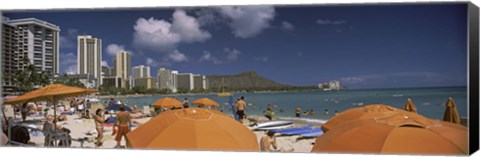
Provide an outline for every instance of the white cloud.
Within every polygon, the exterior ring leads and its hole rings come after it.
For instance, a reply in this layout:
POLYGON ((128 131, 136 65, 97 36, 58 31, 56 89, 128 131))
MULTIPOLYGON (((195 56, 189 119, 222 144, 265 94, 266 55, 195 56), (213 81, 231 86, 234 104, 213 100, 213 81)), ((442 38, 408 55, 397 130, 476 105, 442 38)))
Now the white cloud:
POLYGON ((283 21, 282 24, 281 28, 288 31, 293 31, 295 28, 292 24, 286 21, 283 21))
POLYGON ((224 51, 225 53, 226 51, 227 55, 226 59, 229 61, 233 61, 237 60, 239 56, 241 53, 241 52, 235 49, 233 49, 225 48, 224 51))
POLYGON ((211 34, 208 32, 200 29, 200 26, 197 20, 193 17, 187 15, 185 11, 181 10, 176 10, 173 15, 172 30, 174 32, 179 34, 181 38, 181 40, 188 43, 197 42, 202 42, 210 38, 211 38, 211 34))
POLYGON ((338 25, 345 24, 348 22, 344 20, 333 20, 323 19, 319 19, 315 22, 318 24, 323 25, 338 25))
POLYGON ((229 26, 230 26, 235 37, 244 38, 249 38, 254 37, 262 32, 266 28, 270 27, 270 21, 274 20, 275 13, 275 9, 271 6, 224 6, 219 8, 219 13, 230 21, 229 26))
POLYGON ((106 61, 102 61, 101 64, 103 66, 107 66, 108 68, 108 62, 106 61))
POLYGON ((76 29, 67 29, 66 34, 59 37, 60 47, 63 48, 71 48, 75 47, 76 43, 76 41, 78 34, 78 30, 76 29))
POLYGON ((60 65, 63 70, 63 73, 76 73, 77 71, 77 58, 76 53, 68 53, 64 54, 61 54, 60 57, 60 61, 61 59, 60 65))
POLYGON ((188 59, 186 55, 182 53, 177 50, 174 51, 168 54, 169 59, 174 62, 181 62, 188 61, 188 59))
POLYGON ((221 64, 233 62, 237 60, 241 54, 241 52, 240 51, 236 49, 224 48, 223 51, 215 53, 216 54, 206 51, 204 51, 202 56, 199 60, 199 62, 211 62, 214 64, 221 64))
POLYGON ((201 62, 205 61, 208 62, 212 62, 214 64, 219 64, 223 63, 222 61, 215 57, 209 52, 208 51, 204 51, 202 56, 199 61, 201 62))
POLYGON ((152 17, 148 19, 143 18, 139 18, 134 26, 134 37, 133 44, 140 49, 144 49, 157 52, 170 52, 175 50, 177 45, 182 42, 187 43, 199 42, 203 42, 208 39, 211 38, 211 34, 207 31, 200 29, 200 25, 198 21, 193 17, 187 15, 185 11, 181 10, 176 10, 173 14, 173 20, 171 24, 168 20, 160 19, 156 19, 152 17))
POLYGON ((120 51, 125 50, 124 46, 123 45, 113 44, 109 44, 106 49, 107 50, 107 54, 113 56, 114 56, 120 51))

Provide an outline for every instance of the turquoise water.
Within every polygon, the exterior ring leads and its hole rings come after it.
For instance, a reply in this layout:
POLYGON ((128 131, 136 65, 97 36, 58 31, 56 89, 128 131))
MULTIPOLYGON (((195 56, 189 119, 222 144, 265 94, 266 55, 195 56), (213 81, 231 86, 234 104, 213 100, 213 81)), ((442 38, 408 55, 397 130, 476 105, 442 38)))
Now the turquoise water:
MULTIPOLYGON (((335 111, 339 112, 359 106, 358 104, 368 105, 369 104, 385 104, 402 109, 408 98, 412 99, 417 108, 418 113, 424 116, 435 119, 442 119, 445 109, 445 104, 449 97, 453 98, 457 106, 457 109, 461 117, 467 117, 467 87, 450 87, 446 88, 416 88, 394 89, 380 89, 358 90, 330 91, 314 91, 292 92, 256 93, 238 93, 234 94, 234 99, 244 96, 248 105, 246 112, 247 115, 262 115, 268 104, 275 104, 273 109, 276 114, 274 118, 287 119, 294 119, 295 114, 294 111, 298 104, 302 109, 302 112, 308 110, 314 110, 316 114, 309 116, 301 114, 302 118, 322 122, 334 116, 335 111), (330 114, 323 113, 327 108, 330 114)), ((224 109, 224 113, 232 114, 228 106, 224 105, 228 102, 228 97, 219 97, 214 94, 200 94, 196 95, 173 95, 181 101, 186 97, 191 101, 200 98, 206 97, 216 101, 220 104, 225 106, 224 109)), ((147 96, 141 97, 119 98, 130 106, 136 105, 140 107, 150 104, 159 99, 166 96, 147 96)), ((108 99, 101 99, 104 102, 108 99)))

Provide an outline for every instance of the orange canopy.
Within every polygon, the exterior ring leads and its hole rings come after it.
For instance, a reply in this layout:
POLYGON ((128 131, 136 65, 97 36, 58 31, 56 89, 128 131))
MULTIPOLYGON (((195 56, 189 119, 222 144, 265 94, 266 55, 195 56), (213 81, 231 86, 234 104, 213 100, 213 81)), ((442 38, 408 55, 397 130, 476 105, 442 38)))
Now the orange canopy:
POLYGON ((407 111, 415 113, 417 113, 417 109, 415 105, 413 103, 411 99, 410 98, 406 101, 408 102, 404 105, 404 110, 407 111))
POLYGON ((459 114, 456 108, 456 105, 452 98, 450 97, 447 102, 446 105, 446 109, 445 111, 443 120, 448 122, 457 123, 455 124, 460 124, 461 121, 460 118, 459 114))
POLYGON ((232 118, 214 111, 200 108, 189 108, 178 110, 171 110, 161 113, 136 129, 127 134, 127 138, 130 144, 129 147, 136 148, 170 149, 181 150, 212 150, 235 151, 258 151, 259 149, 256 136, 253 132, 232 118))
POLYGON ((349 109, 340 113, 329 120, 324 124, 321 127, 324 132, 326 132, 337 126, 341 124, 352 120, 363 119, 372 119, 376 117, 381 116, 388 114, 392 112, 396 112, 400 111, 400 109, 385 105, 381 104, 371 104, 366 106, 349 109))
POLYGON ((311 152, 330 152, 353 153, 411 154, 438 155, 466 155, 468 152, 468 136, 466 127, 459 125, 436 120, 429 119, 417 114, 408 112, 394 112, 387 115, 373 119, 362 119, 350 121, 336 127, 330 131, 317 138, 311 152))
POLYGON ((62 99, 67 97, 71 97, 89 94, 94 93, 97 91, 95 90, 82 88, 69 86, 61 84, 53 84, 46 86, 27 93, 23 95, 10 99, 3 103, 8 104, 19 104, 27 102, 41 101, 43 100, 54 101, 62 99))
POLYGON ((203 98, 195 100, 191 103, 193 104, 201 106, 213 106, 217 107, 220 105, 217 102, 208 98, 203 98))
POLYGON ((176 99, 167 97, 163 98, 162 98, 156 101, 152 104, 154 107, 161 108, 182 108, 183 106, 181 102, 176 99))

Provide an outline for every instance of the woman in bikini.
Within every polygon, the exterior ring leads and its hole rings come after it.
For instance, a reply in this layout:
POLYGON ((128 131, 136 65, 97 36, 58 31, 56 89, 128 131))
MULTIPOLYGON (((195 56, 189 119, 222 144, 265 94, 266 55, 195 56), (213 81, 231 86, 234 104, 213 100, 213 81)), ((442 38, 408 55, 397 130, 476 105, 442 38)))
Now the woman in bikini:
POLYGON ((96 110, 94 117, 96 129, 98 133, 96 147, 98 147, 102 146, 102 142, 101 141, 103 137, 103 133, 104 127, 103 129, 103 124, 105 121, 103 117, 102 116, 102 108, 101 110, 100 108, 96 110))

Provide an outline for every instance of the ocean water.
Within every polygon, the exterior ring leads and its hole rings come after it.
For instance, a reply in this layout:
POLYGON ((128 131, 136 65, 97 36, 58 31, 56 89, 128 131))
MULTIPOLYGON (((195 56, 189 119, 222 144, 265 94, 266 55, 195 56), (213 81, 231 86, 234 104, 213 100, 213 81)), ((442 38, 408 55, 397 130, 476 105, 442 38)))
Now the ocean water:
MULTIPOLYGON (((453 98, 457 106, 457 109, 461 117, 467 117, 468 110, 467 103, 467 87, 446 87, 444 88, 414 88, 392 89, 345 90, 341 91, 313 91, 291 92, 236 93, 233 95, 234 99, 244 96, 247 103, 246 115, 254 115, 263 116, 266 109, 269 104, 273 104, 273 111, 276 113, 274 118, 283 119, 296 119, 294 109, 298 106, 302 107, 302 111, 312 110, 316 113, 312 115, 301 115, 301 120, 306 120, 312 122, 323 123, 335 115, 335 111, 339 112, 364 105, 373 104, 385 104, 402 109, 408 98, 411 98, 417 107, 417 112, 422 115, 434 119, 443 119, 443 115, 445 110, 445 104, 449 97, 453 98), (324 112, 328 109, 328 115, 324 112)), ((220 104, 224 106, 224 113, 231 114, 230 107, 227 105, 228 101, 228 97, 219 97, 215 94, 199 94, 195 95, 169 95, 177 98, 182 102, 184 98, 188 98, 191 102, 196 99, 206 97, 216 101, 220 104)), ((142 97, 118 98, 130 106, 136 105, 139 107, 149 105, 157 100, 167 96, 146 96, 142 97)), ((104 103, 109 99, 101 99, 104 103)))

